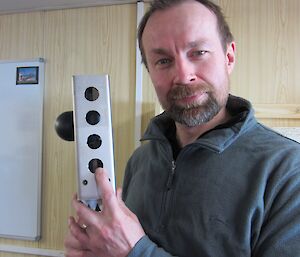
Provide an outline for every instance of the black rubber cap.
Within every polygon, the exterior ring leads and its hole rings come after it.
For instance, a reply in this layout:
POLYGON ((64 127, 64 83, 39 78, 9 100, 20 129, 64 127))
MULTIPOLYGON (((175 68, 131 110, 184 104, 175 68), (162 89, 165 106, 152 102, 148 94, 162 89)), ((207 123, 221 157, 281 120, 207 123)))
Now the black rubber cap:
POLYGON ((64 140, 69 141, 74 141, 74 128, 73 115, 73 111, 68 111, 60 114, 57 118, 55 122, 55 129, 58 136, 64 140))

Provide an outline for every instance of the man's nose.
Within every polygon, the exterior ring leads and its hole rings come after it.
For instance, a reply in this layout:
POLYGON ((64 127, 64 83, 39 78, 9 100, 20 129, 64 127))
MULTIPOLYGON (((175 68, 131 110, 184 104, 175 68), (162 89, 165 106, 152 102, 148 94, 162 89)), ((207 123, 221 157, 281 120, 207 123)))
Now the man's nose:
POLYGON ((189 84, 195 82, 197 77, 196 74, 196 72, 195 65, 191 62, 190 61, 183 58, 179 58, 181 59, 176 60, 175 64, 175 68, 174 73, 175 71, 174 83, 177 84, 189 84))

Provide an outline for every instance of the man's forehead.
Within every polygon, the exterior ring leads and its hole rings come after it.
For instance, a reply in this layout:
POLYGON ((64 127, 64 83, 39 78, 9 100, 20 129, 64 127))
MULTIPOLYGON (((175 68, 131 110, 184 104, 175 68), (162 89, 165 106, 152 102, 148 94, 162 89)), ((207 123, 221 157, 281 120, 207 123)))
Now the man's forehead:
MULTIPOLYGON (((196 48, 200 47, 209 46, 210 44, 208 39, 205 39, 201 38, 203 39, 190 41, 184 42, 186 43, 182 46, 186 49, 196 48)), ((168 49, 163 47, 156 47, 155 45, 151 45, 150 52, 151 52, 155 54, 166 54, 168 51, 168 49)))
MULTIPOLYGON (((158 32, 159 34, 160 29, 164 28, 176 29, 175 25, 182 24, 188 24, 190 20, 190 25, 199 26, 203 26, 204 30, 208 25, 211 29, 212 25, 217 25, 217 19, 214 13, 202 4, 196 1, 186 1, 165 9, 163 10, 158 10, 153 13, 149 18, 146 24, 144 29, 144 33, 149 31, 147 30, 152 30, 152 32, 158 32)), ((185 29, 190 29, 189 27, 185 29)))
POLYGON ((174 6, 166 7, 165 9, 159 10, 154 11, 150 17, 147 23, 150 23, 148 22, 154 20, 176 13, 178 18, 186 15, 189 17, 193 15, 199 16, 198 17, 200 21, 201 18, 205 19, 209 19, 216 20, 216 17, 214 12, 213 12, 207 7, 203 4, 197 1, 191 0, 187 1, 185 1, 172 5, 174 6))
POLYGON ((178 40, 185 41, 185 43, 190 45, 203 43, 209 39, 214 31, 218 34, 217 24, 217 20, 215 16, 208 8, 196 1, 189 1, 174 6, 162 11, 156 11, 149 19, 145 27, 142 39, 144 45, 145 44, 150 43, 155 45, 158 41, 161 43, 170 39, 178 38, 178 40))

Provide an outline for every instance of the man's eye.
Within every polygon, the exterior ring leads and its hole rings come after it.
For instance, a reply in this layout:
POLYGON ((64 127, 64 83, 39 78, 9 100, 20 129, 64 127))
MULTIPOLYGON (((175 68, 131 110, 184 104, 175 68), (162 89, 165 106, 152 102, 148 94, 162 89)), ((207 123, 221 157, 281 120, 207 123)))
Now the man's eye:
POLYGON ((195 57, 200 56, 202 56, 208 52, 204 50, 196 50, 198 51, 193 51, 191 55, 195 57))
POLYGON ((167 65, 171 63, 171 60, 166 58, 164 58, 159 60, 155 63, 158 65, 167 65))

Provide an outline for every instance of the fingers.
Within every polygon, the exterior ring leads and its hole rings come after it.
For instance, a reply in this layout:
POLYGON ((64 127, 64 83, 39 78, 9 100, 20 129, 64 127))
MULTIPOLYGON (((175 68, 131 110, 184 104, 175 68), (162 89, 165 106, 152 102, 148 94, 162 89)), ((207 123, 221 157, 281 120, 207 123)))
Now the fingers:
POLYGON ((81 256, 90 257, 95 256, 90 251, 80 244, 78 240, 70 233, 69 233, 64 242, 65 249, 64 254, 65 257, 83 257, 81 256))
POLYGON ((90 253, 90 252, 86 247, 86 245, 80 242, 77 238, 79 233, 83 233, 79 231, 79 228, 77 232, 76 226, 77 227, 78 227, 74 218, 70 216, 69 221, 69 232, 64 241, 65 251, 65 257, 73 257, 92 256, 90 253))
POLYGON ((87 249, 86 246, 88 246, 89 239, 87 234, 84 229, 82 229, 78 223, 77 223, 73 217, 72 216, 69 220, 69 227, 70 235, 66 240, 67 245, 71 246, 72 248, 79 249, 87 249))
POLYGON ((96 181, 97 185, 100 189, 103 206, 103 210, 104 212, 106 208, 107 209, 111 211, 111 213, 115 213, 118 209, 118 202, 115 193, 107 175, 107 174, 104 169, 100 168, 98 168, 95 173, 96 181))
POLYGON ((145 233, 134 213, 133 213, 127 208, 122 200, 122 192, 119 188, 116 195, 106 173, 103 169, 97 169, 95 176, 98 188, 101 188, 103 208, 102 212, 97 212, 90 209, 85 205, 78 201, 76 195, 74 197, 72 203, 78 217, 77 221, 73 218, 69 218, 69 226, 70 236, 66 241, 67 257, 72 256, 72 257, 83 256, 87 257, 102 256, 126 256, 130 250, 145 233), (87 225, 86 229, 81 228, 83 224, 87 225))
POLYGON ((77 221, 77 225, 82 227, 89 226, 96 223, 97 221, 97 217, 94 211, 90 209, 85 205, 77 200, 76 194, 73 198, 72 203, 73 207, 75 210, 78 217, 79 217, 77 221))

